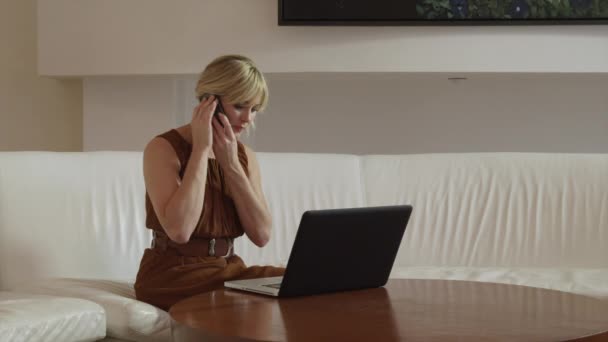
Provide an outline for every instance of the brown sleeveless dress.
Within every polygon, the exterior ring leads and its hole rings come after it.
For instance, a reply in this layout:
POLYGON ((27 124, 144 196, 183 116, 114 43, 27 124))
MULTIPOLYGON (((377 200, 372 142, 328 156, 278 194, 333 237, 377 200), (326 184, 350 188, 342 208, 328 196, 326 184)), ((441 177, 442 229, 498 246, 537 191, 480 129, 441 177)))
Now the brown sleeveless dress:
MULTIPOLYGON (((268 266, 257 266, 247 267, 241 258, 235 255, 227 258, 206 256, 202 257, 183 256, 174 250, 168 249, 164 251, 148 248, 144 252, 134 286, 137 299, 166 310, 178 301, 197 294, 222 288, 224 281, 228 280, 283 276, 284 268, 268 266)), ((203 238, 236 238, 244 234, 234 203, 227 189, 221 168, 215 159, 209 159, 204 204, 200 219, 190 239, 203 238)), ((191 146, 176 129, 159 135, 170 143, 181 163, 180 177, 183 177, 191 152, 191 146)), ((152 206, 148 195, 146 192, 146 226, 160 234, 165 234, 152 206)), ((244 146, 238 141, 238 159, 248 175, 248 161, 244 146)))

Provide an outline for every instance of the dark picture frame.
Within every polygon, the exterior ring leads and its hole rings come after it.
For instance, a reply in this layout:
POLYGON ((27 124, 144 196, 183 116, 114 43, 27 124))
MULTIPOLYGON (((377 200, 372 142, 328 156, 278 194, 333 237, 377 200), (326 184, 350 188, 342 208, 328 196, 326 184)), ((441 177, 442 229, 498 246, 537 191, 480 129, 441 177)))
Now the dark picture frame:
POLYGON ((608 0, 278 0, 278 25, 283 26, 305 25, 328 26, 400 26, 491 25, 587 25, 608 24, 608 0))

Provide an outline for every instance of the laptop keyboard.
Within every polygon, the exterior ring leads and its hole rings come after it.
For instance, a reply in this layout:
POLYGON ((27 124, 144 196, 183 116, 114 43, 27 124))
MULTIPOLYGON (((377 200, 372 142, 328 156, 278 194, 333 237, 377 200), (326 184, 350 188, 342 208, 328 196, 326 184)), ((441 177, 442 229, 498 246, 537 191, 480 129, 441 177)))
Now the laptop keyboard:
POLYGON ((273 288, 280 289, 281 283, 277 283, 275 284, 267 284, 262 286, 264 286, 273 288))

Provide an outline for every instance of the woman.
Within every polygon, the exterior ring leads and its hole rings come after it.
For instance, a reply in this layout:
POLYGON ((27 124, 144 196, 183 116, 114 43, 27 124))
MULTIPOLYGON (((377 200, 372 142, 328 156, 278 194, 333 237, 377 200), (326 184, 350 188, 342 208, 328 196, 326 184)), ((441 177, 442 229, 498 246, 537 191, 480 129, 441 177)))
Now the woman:
POLYGON ((144 176, 146 188, 146 226, 153 230, 154 240, 151 248, 145 250, 135 284, 136 298, 165 310, 181 299, 223 287, 226 280, 279 276, 284 273, 284 268, 254 266, 249 268, 233 251, 233 240, 244 234, 259 247, 266 245, 271 235, 271 218, 266 200, 262 191, 259 167, 253 151, 238 140, 240 135, 253 124, 256 114, 266 106, 268 98, 267 86, 263 76, 250 59, 237 55, 221 56, 211 62, 201 74, 195 91, 201 102, 193 111, 191 123, 171 130, 152 139, 144 150, 144 176), (212 115, 218 105, 225 113, 212 115))

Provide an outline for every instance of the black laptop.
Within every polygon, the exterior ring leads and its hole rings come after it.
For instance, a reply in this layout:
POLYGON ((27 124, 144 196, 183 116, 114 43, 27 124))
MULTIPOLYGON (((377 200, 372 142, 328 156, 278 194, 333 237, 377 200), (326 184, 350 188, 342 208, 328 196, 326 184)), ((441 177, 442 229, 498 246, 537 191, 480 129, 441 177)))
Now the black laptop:
POLYGON ((291 253, 283 277, 277 277, 230 281, 225 282, 225 287, 279 297, 300 296, 384 286, 387 282, 413 208, 409 205, 387 206, 306 211, 302 216, 291 253))

